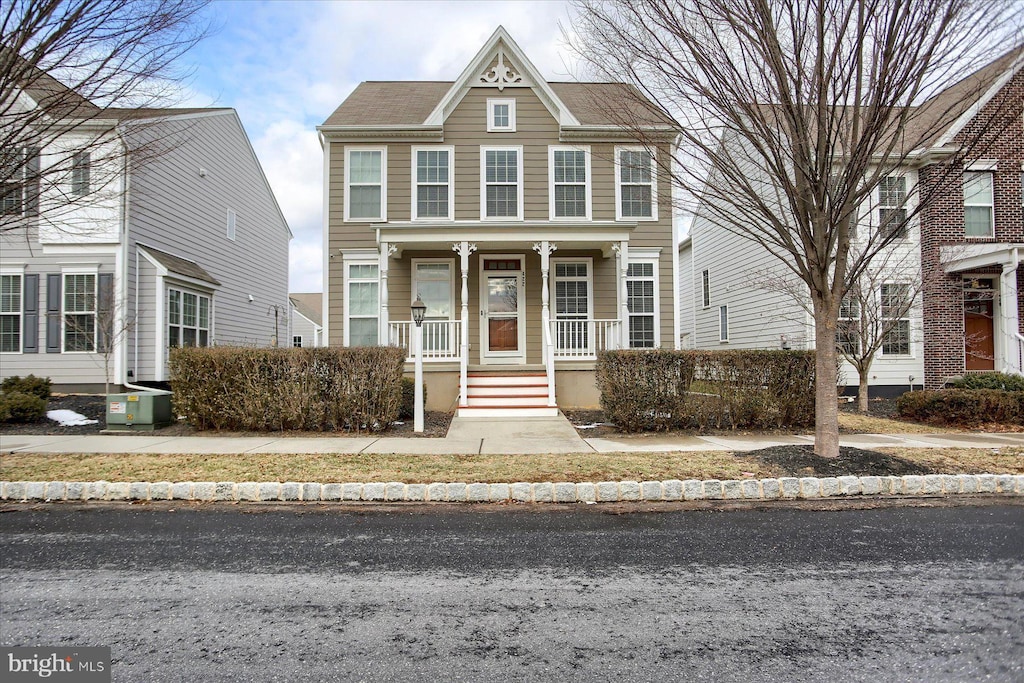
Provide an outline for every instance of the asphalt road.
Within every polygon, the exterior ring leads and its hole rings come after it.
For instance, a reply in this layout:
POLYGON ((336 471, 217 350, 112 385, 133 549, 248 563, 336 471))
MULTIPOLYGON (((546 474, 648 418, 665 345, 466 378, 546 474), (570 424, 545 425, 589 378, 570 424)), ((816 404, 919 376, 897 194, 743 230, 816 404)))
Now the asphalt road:
POLYGON ((636 512, 599 506, 354 508, 186 506, 154 505, 14 507, 0 517, 0 645, 110 645, 116 681, 593 680, 836 681, 1024 681, 1024 505, 1002 505, 811 511, 780 506, 750 510, 703 509, 636 512))

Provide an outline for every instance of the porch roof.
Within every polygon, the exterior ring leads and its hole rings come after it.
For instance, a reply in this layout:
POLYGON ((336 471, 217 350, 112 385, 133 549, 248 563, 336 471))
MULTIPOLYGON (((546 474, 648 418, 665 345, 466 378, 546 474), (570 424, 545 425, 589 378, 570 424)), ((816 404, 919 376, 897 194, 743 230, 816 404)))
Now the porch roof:
POLYGON ((464 241, 493 248, 515 248, 543 241, 555 242, 566 248, 601 250, 606 257, 612 255, 612 245, 628 241, 631 233, 637 226, 636 222, 603 221, 589 222, 585 225, 560 223, 551 221, 519 221, 515 222, 465 221, 443 223, 407 222, 374 223, 378 244, 387 243, 399 248, 435 249, 450 250, 453 243, 464 241))
POLYGON ((940 247, 940 261, 946 273, 962 272, 987 267, 1012 265, 1016 266, 1020 257, 1024 255, 1024 243, 978 243, 974 244, 949 245, 940 247))

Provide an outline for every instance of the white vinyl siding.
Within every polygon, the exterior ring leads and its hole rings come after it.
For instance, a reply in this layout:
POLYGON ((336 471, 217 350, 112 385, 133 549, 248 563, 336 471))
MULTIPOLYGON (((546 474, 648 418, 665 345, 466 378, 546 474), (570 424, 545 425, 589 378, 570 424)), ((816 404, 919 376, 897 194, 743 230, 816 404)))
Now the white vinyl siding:
POLYGON ((379 265, 375 263, 346 262, 345 267, 345 309, 346 313, 345 328, 345 345, 353 347, 358 346, 376 346, 379 342, 379 265))
POLYGON ((965 223, 965 236, 970 237, 992 237, 994 233, 994 210, 993 173, 986 171, 969 171, 964 173, 963 185, 964 189, 965 223))
POLYGON ((558 146, 549 146, 549 216, 551 220, 580 218, 588 221, 591 216, 591 165, 589 148, 582 148, 558 146))
POLYGON ((641 147, 616 147, 615 158, 616 220, 658 220, 657 205, 656 176, 653 152, 641 147))
POLYGON ((656 261, 632 262, 627 267, 628 327, 630 348, 656 348, 659 344, 659 315, 658 270, 656 261))
POLYGON ((413 192, 411 214, 413 219, 452 219, 454 215, 454 192, 452 187, 454 151, 454 147, 414 147, 412 151, 412 174, 413 192))
POLYGON ((387 204, 386 183, 387 155, 385 147, 373 148, 347 147, 345 169, 345 201, 344 206, 345 220, 358 221, 382 221, 386 219, 386 208, 387 204))
POLYGON ((96 350, 96 304, 97 298, 96 275, 92 273, 68 273, 63 275, 63 309, 62 313, 63 327, 63 353, 85 352, 92 352, 96 350))
POLYGON ((522 145, 508 147, 481 147, 481 219, 500 219, 523 220, 523 164, 522 145))
POLYGON ((23 276, 19 274, 0 274, 0 353, 20 353, 22 349, 22 316, 23 276))

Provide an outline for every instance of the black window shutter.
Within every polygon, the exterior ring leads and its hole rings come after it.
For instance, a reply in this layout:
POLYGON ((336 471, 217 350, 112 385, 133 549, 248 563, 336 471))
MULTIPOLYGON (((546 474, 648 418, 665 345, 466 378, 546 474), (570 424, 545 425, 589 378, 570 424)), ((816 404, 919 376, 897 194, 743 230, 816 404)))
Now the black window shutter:
POLYGON ((39 274, 25 274, 23 281, 23 342, 22 349, 24 353, 38 353, 39 319, 39 274))
POLYGON ((46 314, 46 353, 60 353, 62 348, 61 339, 61 316, 62 274, 48 274, 46 298, 47 305, 46 314))
POLYGON ((97 327, 99 331, 99 343, 98 350, 102 352, 109 350, 113 328, 113 312, 112 308, 113 288, 113 273, 100 273, 98 277, 98 293, 97 312, 98 316, 97 327))

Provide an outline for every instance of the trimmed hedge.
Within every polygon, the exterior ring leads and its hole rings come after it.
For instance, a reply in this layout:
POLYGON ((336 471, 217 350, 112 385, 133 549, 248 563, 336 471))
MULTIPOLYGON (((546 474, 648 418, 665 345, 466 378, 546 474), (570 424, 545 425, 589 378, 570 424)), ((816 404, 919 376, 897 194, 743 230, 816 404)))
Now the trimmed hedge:
POLYGON ((15 393, 19 393, 33 395, 47 402, 51 395, 51 380, 47 378, 36 377, 32 373, 23 378, 19 376, 13 376, 5 378, 0 384, 0 391, 6 394, 15 393))
POLYGON ((950 387, 958 389, 969 389, 973 390, 986 389, 1020 392, 1024 392, 1024 376, 1013 375, 997 372, 984 372, 986 373, 969 374, 950 383, 950 387))
POLYGON ((626 432, 683 428, 760 428, 801 427, 813 425, 815 361, 814 352, 748 350, 726 351, 675 351, 657 350, 606 351, 598 355, 597 380, 603 410, 609 420, 626 432))
POLYGON ((325 348, 255 348, 218 347, 214 348, 176 348, 171 350, 169 363, 174 410, 198 429, 253 431, 301 430, 306 431, 384 431, 397 418, 402 400, 402 372, 405 359, 405 350, 392 347, 325 348))
POLYGON ((0 397, 0 423, 32 423, 41 420, 46 413, 47 401, 33 394, 15 391, 5 392, 0 397))
POLYGON ((998 423, 1024 425, 1024 392, 987 389, 943 389, 909 392, 897 398, 897 409, 900 416, 911 420, 940 425, 950 425, 973 427, 988 423, 998 423))

